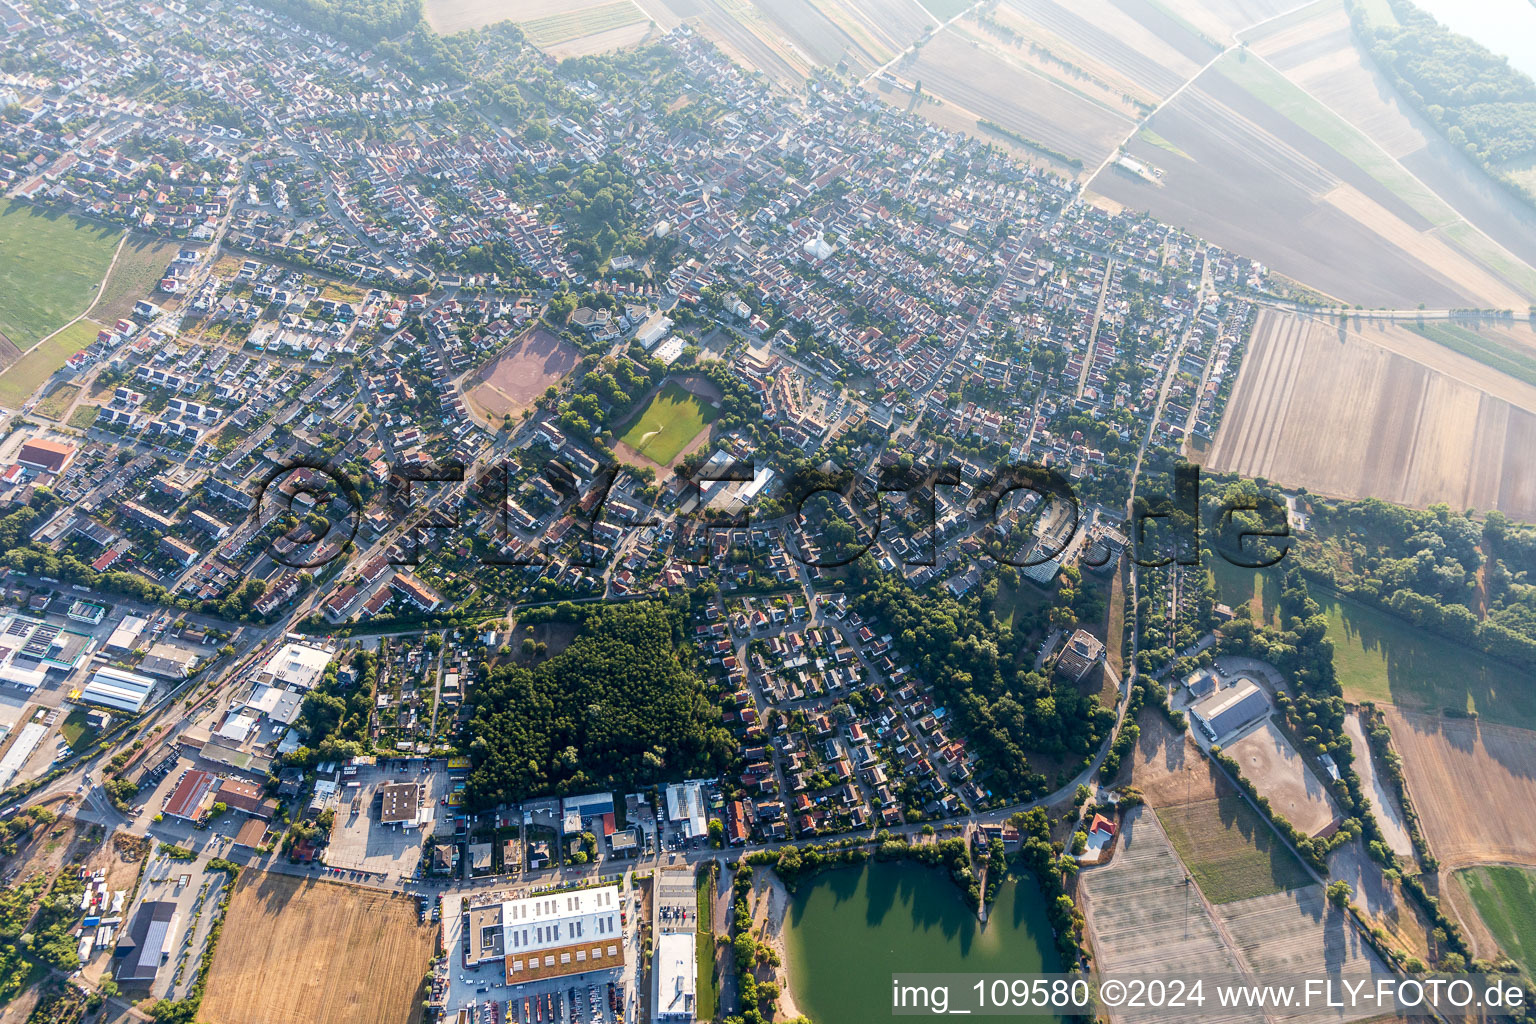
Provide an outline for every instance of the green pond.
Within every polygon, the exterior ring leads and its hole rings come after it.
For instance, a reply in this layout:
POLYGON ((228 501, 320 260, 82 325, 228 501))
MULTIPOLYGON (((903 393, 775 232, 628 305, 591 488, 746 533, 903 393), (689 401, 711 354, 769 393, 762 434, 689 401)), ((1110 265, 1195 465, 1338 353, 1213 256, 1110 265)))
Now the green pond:
POLYGON ((1004 884, 989 912, 986 926, 961 901, 959 892, 943 871, 914 864, 873 862, 863 867, 829 871, 801 886, 791 898, 786 935, 792 991, 799 1010, 817 1024, 861 1024, 889 1017, 893 972, 1042 973, 1061 969, 1041 896, 1030 878, 1004 884))

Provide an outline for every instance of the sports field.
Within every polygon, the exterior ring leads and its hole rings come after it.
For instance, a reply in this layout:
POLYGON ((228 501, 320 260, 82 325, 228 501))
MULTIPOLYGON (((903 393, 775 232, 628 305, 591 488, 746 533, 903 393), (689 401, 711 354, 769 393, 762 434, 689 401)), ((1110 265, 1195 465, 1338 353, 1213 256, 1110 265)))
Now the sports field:
POLYGON ((1300 862, 1287 850, 1265 821, 1237 794, 1229 791, 1214 799, 1172 807, 1157 807, 1158 818, 1174 847, 1209 900, 1216 905, 1301 887, 1311 881, 1300 862))
POLYGON ((23 351, 86 310, 93 304, 122 234, 118 228, 90 223, 65 214, 46 212, 25 203, 12 202, 0 208, 0 332, 23 351))
POLYGON ((1511 866, 1485 866, 1466 869, 1458 873, 1457 878, 1466 889, 1484 922, 1493 933, 1502 950, 1523 967, 1526 972, 1536 975, 1536 870, 1511 866))
POLYGON ((90 320, 79 320, 30 351, 14 364, 0 373, 0 408, 16 410, 54 373, 61 368, 69 357, 81 351, 94 342, 102 326, 90 320))
POLYGON ((651 461, 663 466, 670 465, 683 451, 718 415, 718 410, 703 399, 691 393, 676 381, 668 381, 652 399, 643 412, 620 438, 620 442, 651 461))
POLYGON ((433 927, 420 925, 414 902, 407 896, 298 877, 262 872, 250 867, 243 873, 229 906, 197 1019, 212 1024, 350 1024, 361 1021, 420 1022, 423 1012, 423 979, 436 945, 433 927))

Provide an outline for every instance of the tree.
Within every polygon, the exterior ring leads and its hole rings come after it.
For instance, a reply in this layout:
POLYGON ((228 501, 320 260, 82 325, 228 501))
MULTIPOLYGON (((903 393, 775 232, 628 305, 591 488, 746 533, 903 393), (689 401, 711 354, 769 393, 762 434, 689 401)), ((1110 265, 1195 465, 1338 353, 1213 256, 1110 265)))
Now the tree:
POLYGON ((1352 892, 1347 882, 1343 880, 1337 880, 1327 886, 1326 892, 1329 902, 1341 910, 1348 909, 1352 896, 1352 892))

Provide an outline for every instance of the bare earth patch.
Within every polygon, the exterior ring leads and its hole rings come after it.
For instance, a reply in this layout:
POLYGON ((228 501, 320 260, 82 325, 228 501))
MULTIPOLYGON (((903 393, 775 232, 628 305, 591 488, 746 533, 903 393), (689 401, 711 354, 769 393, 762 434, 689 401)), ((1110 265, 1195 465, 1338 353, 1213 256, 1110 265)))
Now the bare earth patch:
POLYGON ((1224 748, 1225 752, 1238 761, 1244 774, 1270 802, 1273 809, 1306 834, 1315 835, 1325 830, 1337 818, 1333 802, 1322 784, 1272 720, 1266 719, 1261 726, 1224 748))

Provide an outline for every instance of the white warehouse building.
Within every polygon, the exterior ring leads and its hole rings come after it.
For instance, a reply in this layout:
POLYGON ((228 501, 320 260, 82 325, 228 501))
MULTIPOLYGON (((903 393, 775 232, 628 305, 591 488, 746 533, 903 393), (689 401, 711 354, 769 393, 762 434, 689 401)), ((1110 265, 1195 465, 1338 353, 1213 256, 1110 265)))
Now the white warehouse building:
POLYGON ((107 666, 97 669, 82 693, 81 702, 100 705, 137 714, 142 710, 156 681, 147 676, 107 666))
POLYGON ((654 1021, 692 1022, 696 1015, 695 932, 663 932, 656 940, 653 970, 654 986, 652 1005, 654 1021))

